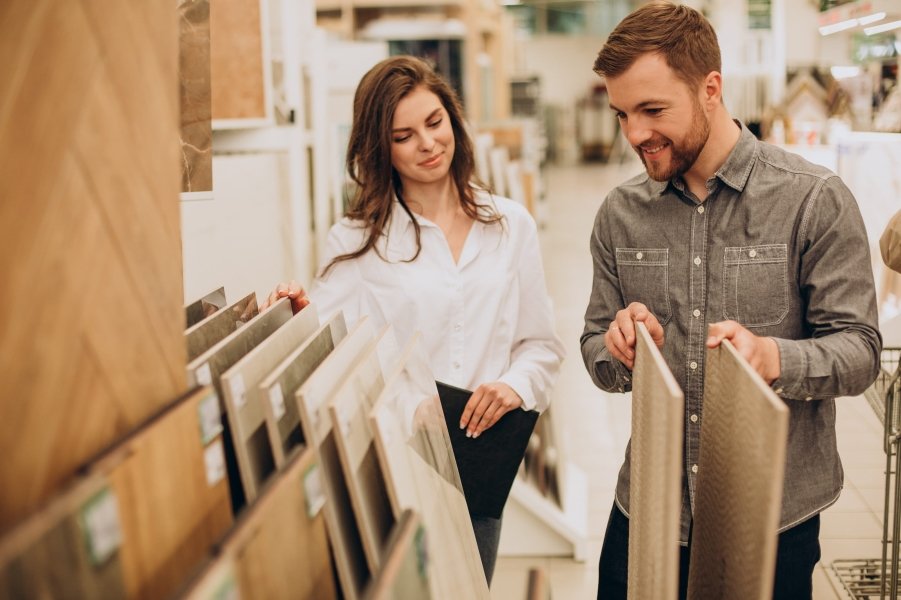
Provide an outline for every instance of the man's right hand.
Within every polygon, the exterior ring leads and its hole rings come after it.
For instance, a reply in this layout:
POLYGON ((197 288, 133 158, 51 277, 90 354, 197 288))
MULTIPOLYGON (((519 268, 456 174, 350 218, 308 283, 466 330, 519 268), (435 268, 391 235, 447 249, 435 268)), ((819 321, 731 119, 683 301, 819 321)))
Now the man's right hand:
POLYGON ((635 322, 639 321, 644 323, 657 346, 662 347, 664 343, 664 330, 655 316, 642 303, 634 302, 625 308, 617 312, 604 337, 606 347, 613 357, 621 362, 630 370, 634 367, 636 337, 635 322))
POLYGON ((310 301, 302 287, 293 280, 288 283, 279 283, 276 288, 267 299, 260 307, 261 312, 269 308, 277 301, 281 298, 286 297, 290 298, 294 315, 308 305, 310 301))

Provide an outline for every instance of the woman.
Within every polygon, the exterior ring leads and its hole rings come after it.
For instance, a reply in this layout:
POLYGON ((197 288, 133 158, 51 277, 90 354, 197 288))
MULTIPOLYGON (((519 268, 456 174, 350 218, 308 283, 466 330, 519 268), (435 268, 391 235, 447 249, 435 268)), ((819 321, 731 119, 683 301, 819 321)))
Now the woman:
MULTIPOLYGON (((474 149, 467 134, 460 104, 452 89, 422 60, 401 56, 381 61, 362 78, 355 95, 353 123, 347 155, 347 169, 358 189, 345 217, 330 230, 324 265, 309 294, 323 318, 340 308, 350 325, 365 313, 379 327, 390 322, 401 344, 415 331, 422 331, 422 345, 437 380, 473 391, 459 426, 476 438, 512 409, 544 410, 564 352, 554 330, 552 309, 545 285, 535 222, 521 205, 493 195, 474 184, 474 149)), ((473 523, 488 582, 494 570, 501 520, 475 517, 473 523)), ((280 285, 266 303, 288 295, 297 311, 310 301, 294 282, 280 285)))

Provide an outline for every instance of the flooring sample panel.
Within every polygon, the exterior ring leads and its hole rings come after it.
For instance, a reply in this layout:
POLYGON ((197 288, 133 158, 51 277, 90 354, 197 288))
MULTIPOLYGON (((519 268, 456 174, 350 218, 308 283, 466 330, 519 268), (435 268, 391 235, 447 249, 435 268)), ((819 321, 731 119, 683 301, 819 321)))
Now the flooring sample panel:
POLYGON ((343 595, 349 600, 360 598, 365 587, 371 578, 360 534, 356 522, 349 493, 343 474, 336 441, 327 407, 329 401, 336 390, 362 356, 373 344, 373 333, 368 318, 364 316, 309 377, 295 394, 294 399, 298 407, 304 437, 308 444, 317 450, 325 496, 325 512, 327 527, 343 595))
POLYGON ((387 543, 385 560, 365 595, 366 600, 394 600, 407 599, 428 600, 432 598, 427 577, 427 562, 431 556, 426 546, 428 541, 426 533, 417 514, 411 510, 405 510, 396 524, 387 543))
POLYGON ((632 402, 628 597, 643 600, 674 600, 678 597, 679 575, 679 539, 682 485, 682 453, 684 438, 684 395, 644 324, 639 322, 636 326, 636 357, 633 372, 632 402))
POLYGON ((210 16, 211 53, 212 119, 262 119, 267 117, 267 98, 261 15, 261 0, 217 0, 210 16))
POLYGON ((427 565, 429 583, 432 597, 450 600, 460 598, 488 599, 489 593, 434 378, 420 347, 419 336, 415 335, 401 353, 398 365, 386 379, 385 389, 370 413, 370 421, 375 438, 377 454, 386 480, 388 494, 395 516, 399 517, 405 509, 412 509, 420 515, 428 535, 431 557, 427 565))
POLYGON ((178 26, 171 4, 132 2, 110 4, 64 0, 3 0, 0 4, 0 49, 4 73, 0 80, 0 279, 0 379, 5 387, 0 406, 0 532, 9 529, 66 486, 78 468, 188 390, 184 374, 183 307, 178 154, 178 26), (35 299, 64 298, 65 308, 35 299))
POLYGON ((369 568, 374 574, 380 568, 386 544, 396 522, 387 493, 386 483, 376 453, 369 417, 370 411, 384 388, 384 379, 380 358, 380 343, 393 344, 393 331, 387 326, 378 339, 360 359, 332 396, 328 407, 333 430, 338 432, 336 442, 344 476, 361 536, 369 568))
POLYGON ((287 461, 291 454, 304 443, 297 403, 287 399, 293 399, 295 392, 347 334, 347 330, 343 313, 339 311, 328 322, 324 324, 293 352, 262 381, 259 386, 260 397, 264 399, 263 407, 265 412, 266 424, 277 468, 281 468, 287 461))
POLYGON ((232 523, 228 486, 225 475, 221 419, 218 400, 211 387, 203 387, 180 401, 129 438, 91 467, 91 472, 106 477, 117 499, 122 531, 122 543, 119 553, 128 598, 166 598, 199 566, 213 545, 221 539, 232 523))
POLYGON ((212 192, 212 152, 210 56, 210 0, 178 0, 179 31, 180 37, 179 63, 182 167, 182 192, 212 192))
POLYGON ((208 293, 201 298, 189 303, 185 305, 186 330, 201 322, 226 306, 225 288, 221 287, 208 293))
POLYGON ((118 519, 118 504, 106 481, 99 476, 80 479, 50 504, 9 533, 0 544, 0 599, 49 598, 97 598, 122 599, 126 598, 121 565, 117 551, 121 543, 121 529, 118 519))
POLYGON ((788 409, 727 340, 717 348, 707 350, 701 436, 688 589, 688 597, 700 600, 761 600, 771 597, 772 591, 788 429, 788 409))
POLYGON ((221 375, 221 386, 227 415, 235 446, 240 475, 247 501, 251 502, 256 496, 263 481, 275 471, 273 452, 265 423, 264 400, 259 394, 258 383, 294 349, 308 338, 319 326, 318 315, 315 307, 311 305, 293 317, 221 375))
POLYGON ((214 313, 210 316, 191 326, 185 332, 185 337, 187 348, 187 362, 191 362, 259 314, 255 292, 245 297, 229 306, 214 313))
POLYGON ((229 597, 265 600, 331 600, 337 597, 322 505, 323 501, 319 469, 313 449, 306 449, 301 453, 296 454, 286 468, 264 488, 258 500, 241 517, 213 560, 186 597, 199 600, 229 597), (222 595, 222 590, 234 589, 235 596, 222 595))

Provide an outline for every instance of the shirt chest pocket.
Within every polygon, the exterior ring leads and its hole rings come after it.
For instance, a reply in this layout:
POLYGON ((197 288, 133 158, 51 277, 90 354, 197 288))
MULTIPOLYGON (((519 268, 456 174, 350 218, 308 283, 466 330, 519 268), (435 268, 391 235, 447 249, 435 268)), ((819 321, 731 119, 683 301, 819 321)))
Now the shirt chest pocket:
POLYGON ((661 324, 666 324, 672 316, 669 293, 668 249, 642 248, 616 248, 617 271, 621 289, 626 305, 637 301, 647 306, 661 324))
POLYGON ((787 267, 787 244, 772 244, 766 245, 725 248, 723 286, 723 306, 724 318, 737 321, 747 327, 759 327, 780 324, 788 312, 787 267))

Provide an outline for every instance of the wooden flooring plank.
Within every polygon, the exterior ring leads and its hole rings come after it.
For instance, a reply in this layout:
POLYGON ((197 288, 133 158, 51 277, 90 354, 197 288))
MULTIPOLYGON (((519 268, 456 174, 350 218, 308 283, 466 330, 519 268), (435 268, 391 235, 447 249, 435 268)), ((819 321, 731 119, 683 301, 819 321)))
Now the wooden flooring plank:
POLYGON ((255 293, 252 293, 185 330, 185 339, 187 347, 187 362, 191 362, 257 315, 259 311, 255 293))
POLYGON ((404 511, 393 529, 386 548, 386 560, 374 579, 365 596, 366 600, 390 600, 406 598, 424 600, 432 598, 427 576, 427 562, 431 556, 427 548, 427 536, 420 519, 413 510, 404 511))

